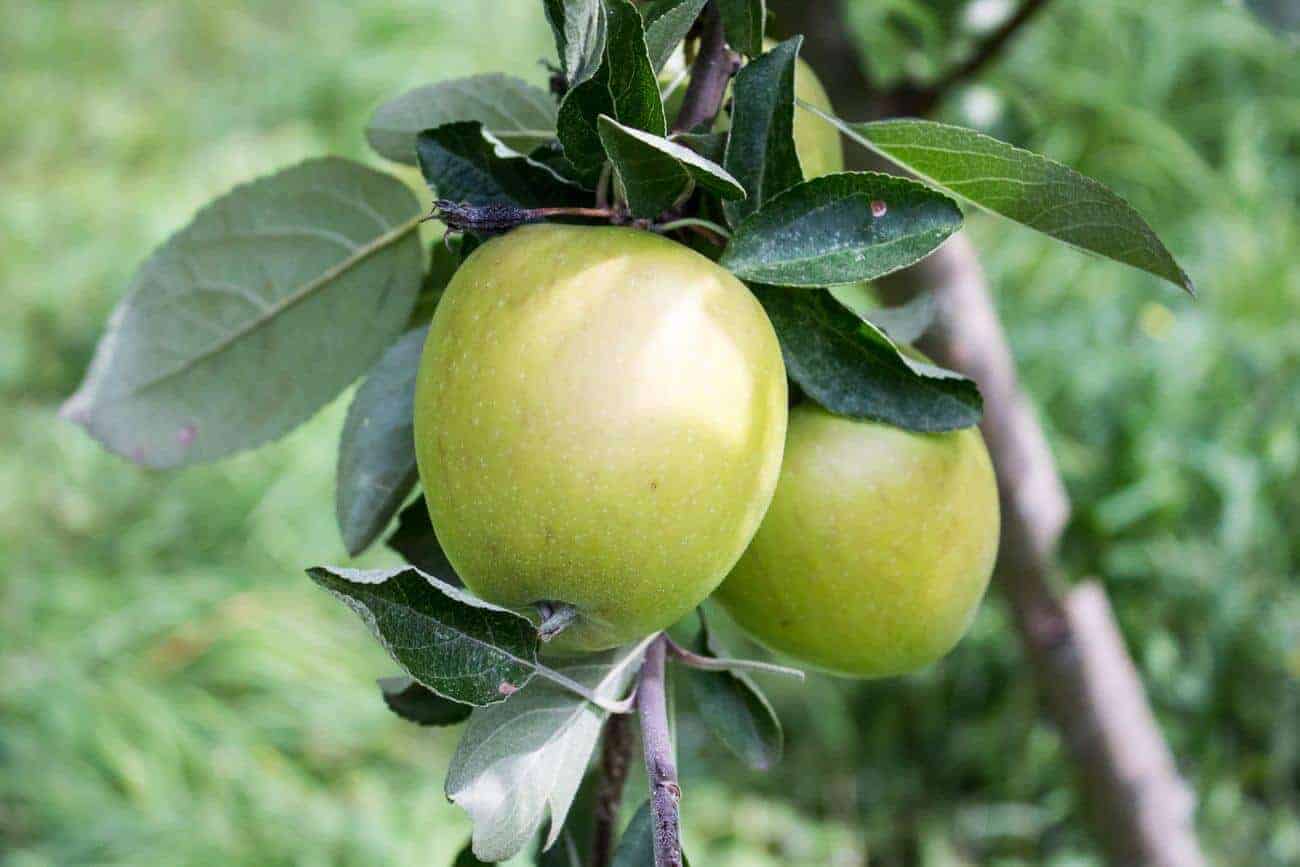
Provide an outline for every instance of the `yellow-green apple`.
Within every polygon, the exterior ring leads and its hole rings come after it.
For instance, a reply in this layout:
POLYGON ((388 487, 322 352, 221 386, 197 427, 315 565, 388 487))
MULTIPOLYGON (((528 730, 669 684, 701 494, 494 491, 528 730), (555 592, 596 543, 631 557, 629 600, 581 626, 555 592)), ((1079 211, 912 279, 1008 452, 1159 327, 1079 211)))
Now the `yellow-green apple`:
POLYGON ((579 617, 554 643, 562 651, 590 651, 627 642, 671 625, 711 594, 745 550, 768 506, 779 474, 787 420, 787 384, 779 347, 769 319, 745 285, 710 260, 660 235, 626 228, 537 225, 521 227, 482 246, 458 269, 436 309, 418 373, 414 425, 419 471, 436 534, 467 588, 489 602, 524 611, 541 602, 575 606, 579 617))
POLYGON ((714 597, 759 642, 815 667, 848 676, 877 677, 911 672, 946 655, 968 629, 989 581, 998 546, 999 506, 994 472, 980 433, 974 428, 938 434, 913 433, 887 425, 836 416, 810 403, 791 410, 783 468, 773 502, 751 545, 714 597))

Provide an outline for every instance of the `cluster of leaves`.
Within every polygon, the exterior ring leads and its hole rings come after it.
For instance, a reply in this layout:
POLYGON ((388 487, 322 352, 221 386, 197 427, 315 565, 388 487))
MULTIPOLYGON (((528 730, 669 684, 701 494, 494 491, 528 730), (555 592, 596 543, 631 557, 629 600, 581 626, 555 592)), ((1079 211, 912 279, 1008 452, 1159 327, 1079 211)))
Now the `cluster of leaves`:
MULTIPOLYGON (((490 74, 418 88, 380 107, 366 132, 373 149, 393 161, 417 164, 438 196, 468 214, 485 214, 455 241, 434 244, 426 262, 418 234, 424 211, 410 190, 391 176, 340 158, 315 159, 237 189, 205 208, 146 262, 110 324, 84 383, 63 410, 110 449, 146 466, 166 468, 219 458, 281 436, 362 376, 341 439, 336 509, 347 548, 355 555, 375 542, 414 491, 416 477, 411 428, 414 375, 430 315, 454 270, 491 231, 549 212, 615 202, 607 218, 669 233, 701 249, 750 285, 775 327, 790 377, 803 393, 835 413, 932 433, 977 424, 982 404, 973 382, 906 355, 900 345, 924 329, 914 312, 865 310, 838 291, 907 267, 931 253, 963 225, 956 196, 1070 244, 1149 271, 1190 289, 1186 276, 1140 217, 1111 191, 1053 162, 967 130, 917 120, 848 124, 794 98, 798 36, 765 52, 762 0, 714 0, 729 46, 750 59, 736 73, 727 131, 671 128, 658 76, 705 11, 705 0, 546 0, 564 78, 559 98, 510 77, 490 74), (810 111, 917 178, 850 172, 805 180, 793 138, 797 110, 810 111)), ((392 710, 427 726, 469 721, 448 777, 446 793, 474 819, 473 857, 494 862, 515 856, 549 823, 545 844, 557 842, 608 713, 624 712, 646 642, 552 668, 540 659, 541 637, 530 618, 480 601, 460 587, 418 500, 406 508, 389 543, 413 565, 386 571, 312 568, 311 577, 359 614, 405 673, 381 685, 392 710)), ((703 630, 690 673, 696 708, 728 747, 755 767, 769 767, 781 753, 780 724, 753 683, 720 660, 703 630)), ((644 854, 641 834, 627 834, 628 864, 644 854)))

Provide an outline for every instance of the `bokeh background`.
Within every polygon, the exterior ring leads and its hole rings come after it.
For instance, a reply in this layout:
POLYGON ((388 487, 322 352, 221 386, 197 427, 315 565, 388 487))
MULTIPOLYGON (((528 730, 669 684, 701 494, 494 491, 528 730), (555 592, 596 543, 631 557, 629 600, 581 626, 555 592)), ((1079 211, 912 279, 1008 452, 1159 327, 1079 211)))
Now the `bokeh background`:
MULTIPOLYGON (((522 0, 175 2, 9 0, 0 27, 0 688, 0 864, 444 865, 467 838, 468 821, 441 796, 441 781, 455 734, 406 726, 383 709, 373 682, 393 669, 356 618, 304 579, 304 565, 346 561, 332 518, 333 457, 345 398, 282 442, 218 465, 156 475, 112 457, 54 413, 79 380, 106 319, 140 260, 206 200, 245 179, 327 151, 369 160, 360 131, 377 102, 425 81, 502 68, 541 84, 552 48, 539 3, 522 0)), ((1210 0, 1058 0, 980 84, 951 98, 941 114, 1048 154, 1107 182, 1147 214, 1203 290, 1194 302, 1143 274, 1072 252, 990 216, 970 218, 1027 384, 1038 401, 1075 504, 1061 578, 1105 581, 1165 732, 1200 799, 1198 824, 1214 865, 1300 864, 1300 82, 1296 45, 1235 4, 1210 0)), ((815 678, 807 690, 771 683, 788 724, 788 760, 766 777, 746 772, 696 733, 684 732, 688 853, 708 867, 783 865, 1096 865, 1058 738, 1039 714, 1010 623, 995 596, 960 649, 932 671, 897 681, 857 685, 815 678)), ((1007 9, 1000 0, 853 0, 853 23, 879 76, 930 75, 1007 9)))

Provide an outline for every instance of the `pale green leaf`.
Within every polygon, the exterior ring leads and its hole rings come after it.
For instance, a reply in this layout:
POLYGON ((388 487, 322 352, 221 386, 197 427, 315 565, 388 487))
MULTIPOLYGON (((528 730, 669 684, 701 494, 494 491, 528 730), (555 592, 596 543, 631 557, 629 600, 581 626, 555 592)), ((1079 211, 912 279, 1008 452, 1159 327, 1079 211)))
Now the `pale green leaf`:
POLYGON ((168 240, 140 268, 129 294, 116 308, 84 382, 62 411, 110 449, 146 466, 165 468, 216 459, 278 437, 303 421, 367 370, 408 323, 424 270, 418 232, 421 207, 409 189, 396 179, 345 159, 311 160, 236 189, 201 210, 190 225, 168 240))
MULTIPOLYGON (((546 847, 556 842, 594 749, 608 713, 572 693, 539 678, 505 703, 475 710, 452 759, 446 782, 446 796, 468 813, 473 823, 473 851, 480 859, 491 862, 506 860, 521 852, 549 818, 550 826, 546 847)), ((646 644, 585 657, 561 668, 560 672, 610 701, 622 697, 639 666, 646 644)))
POLYGON ((479 121, 486 131, 513 150, 526 153, 555 137, 557 106, 550 94, 519 79, 501 74, 484 74, 417 87, 383 104, 373 114, 366 128, 367 141, 376 152, 388 159, 413 165, 417 162, 416 137, 422 131, 455 122, 479 121))
POLYGON ((336 517, 348 552, 355 556, 369 546, 394 516, 415 485, 417 477, 413 430, 413 411, 416 375, 428 328, 422 327, 408 332, 388 350, 372 370, 353 398, 341 433, 336 484, 336 517))

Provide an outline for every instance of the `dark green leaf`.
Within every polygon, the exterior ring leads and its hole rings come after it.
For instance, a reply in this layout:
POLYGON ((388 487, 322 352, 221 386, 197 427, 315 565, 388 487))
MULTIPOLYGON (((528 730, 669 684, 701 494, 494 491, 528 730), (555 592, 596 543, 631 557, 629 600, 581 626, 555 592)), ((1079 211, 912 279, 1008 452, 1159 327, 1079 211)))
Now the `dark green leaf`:
POLYGON ((634 216, 652 218, 671 206, 696 182, 725 198, 743 197, 745 192, 738 182, 720 167, 683 146, 661 137, 622 125, 605 114, 598 119, 601 139, 622 184, 634 216))
MULTIPOLYGON (((779 762, 783 749, 783 732, 779 719, 767 699, 748 676, 738 671, 708 671, 685 666, 685 674, 689 690, 700 716, 715 737, 744 763, 755 770, 768 770, 779 762)), ((698 654, 719 658, 729 656, 718 648, 702 617, 701 630, 694 649, 698 654)))
POLYGON ((921 120, 892 120, 860 124, 847 124, 801 102, 803 106, 833 123, 852 139, 936 186, 976 205, 1079 248, 1141 269, 1194 293, 1192 281, 1150 227, 1130 205, 1104 185, 1052 160, 965 128, 921 120))
POLYGON ((583 867, 590 862, 596 805, 597 775, 589 770, 582 782, 565 818, 559 839, 547 849, 546 843, 552 836, 549 820, 542 824, 534 849, 534 860, 536 867, 583 867))
POLYGON ((597 76, 569 90, 560 106, 557 124, 559 138, 566 158, 586 184, 594 183, 607 159, 596 123, 599 116, 614 113, 615 107, 603 67, 597 76))
POLYGON ((434 240, 430 246, 430 263, 422 281, 416 304, 411 316, 411 325, 417 327, 429 323, 445 289, 462 262, 462 252, 466 246, 467 234, 451 234, 434 240))
POLYGON ((463 587, 463 583, 448 559, 437 538, 432 525, 425 499, 421 496, 401 511, 396 529, 385 543, 398 553, 409 563, 424 573, 454 586, 463 587))
POLYGON ((307 574, 358 614, 391 656, 413 679, 447 699, 480 706, 501 702, 531 680, 537 665, 538 638, 534 625, 523 616, 478 600, 467 592, 426 575, 411 566, 385 570, 357 570, 338 567, 314 567, 307 574))
POLYGON ((603 0, 544 0, 546 16, 553 32, 563 73, 570 87, 574 87, 586 81, 595 75, 603 60, 607 33, 606 9, 603 0))
POLYGON ((527 152, 555 137, 557 107, 549 94, 514 77, 498 74, 486 74, 451 80, 416 88, 380 106, 372 116, 366 130, 367 141, 376 152, 389 159, 413 165, 417 163, 416 138, 420 132, 454 122, 479 121, 493 137, 515 151, 527 152))
POLYGON ((458 855, 452 866, 453 867, 489 867, 489 862, 485 862, 480 860, 474 855, 471 842, 467 842, 462 850, 458 855))
POLYGON ((638 809, 622 834, 612 860, 612 867, 654 867, 654 822, 651 804, 647 799, 638 809))
MULTIPOLYGON (((509 701, 474 712, 451 761, 446 782, 447 797, 467 811, 474 824, 473 848, 478 858, 493 862, 505 860, 522 851, 548 818, 551 826, 544 845, 548 848, 557 842, 608 713, 592 703, 539 677, 509 701)), ((646 642, 635 646, 580 658, 559 671, 612 701, 622 697, 639 666, 646 642)))
POLYGON ((575 834, 570 831, 566 824, 559 840, 551 848, 539 851, 536 857, 536 867, 584 867, 585 863, 575 834))
POLYGON ((642 8, 646 42, 654 70, 661 71, 677 47, 685 37, 708 0, 656 0, 642 8))
POLYGON ((963 224, 961 212, 951 199, 912 180, 870 172, 827 175, 798 185, 777 196, 740 224, 720 263, 745 280, 785 286, 820 287, 874 279, 907 266, 928 255, 963 224))
POLYGON ((393 713, 406 720, 422 726, 438 727, 456 725, 468 719, 472 711, 472 706, 443 698, 406 675, 379 679, 378 683, 385 703, 393 713))
POLYGON ((438 197, 476 205, 505 204, 532 207, 571 204, 585 199, 586 195, 580 187, 567 181, 545 166, 510 150, 491 137, 477 120, 446 125, 421 132, 416 140, 421 172, 438 197))
POLYGON ((757 284, 751 288, 771 320, 779 339, 788 374, 808 396, 833 413, 856 418, 870 419, 921 432, 939 432, 977 425, 982 413, 982 399, 974 383, 954 373, 905 357, 884 333, 839 305, 826 291, 796 292, 757 284))
POLYGON ((718 0, 728 43, 736 50, 752 57, 762 54, 766 19, 766 0, 718 0))
POLYGON ((833 288, 829 290, 834 298, 862 319, 870 322, 886 333, 890 339, 899 344, 913 344, 933 325, 937 311, 937 300, 934 291, 928 290, 918 294, 904 304, 891 307, 880 307, 868 288, 869 284, 857 283, 833 288))
POLYGON ((336 516, 348 552, 355 556, 369 546, 394 516, 415 485, 417 478, 413 433, 413 411, 416 373, 428 328, 424 327, 408 332, 386 352, 357 391, 344 422, 340 443, 336 490, 336 516))
POLYGON ((719 165, 725 160, 725 154, 728 141, 728 134, 724 132, 694 133, 685 132, 672 134, 671 141, 684 145, 703 157, 719 165))
POLYGON ((557 130, 567 158, 587 181, 598 173, 606 158, 597 125, 600 114, 608 115, 625 125, 661 136, 666 135, 667 126, 656 74, 649 57, 640 15, 628 0, 605 0, 608 18, 608 33, 604 63, 592 78, 569 91, 560 106, 557 130))
MULTIPOLYGON (((650 801, 646 800, 637 810, 620 839, 613 858, 611 867, 655 867, 653 846, 654 822, 650 801)), ((690 862, 683 852, 683 867, 690 867, 690 862)))
POLYGON ((776 195, 802 182, 803 176, 796 150, 793 129, 795 102, 794 80, 796 63, 803 37, 795 36, 744 67, 736 77, 732 126, 724 161, 725 168, 741 182, 749 195, 745 200, 724 204, 724 211, 730 224, 736 226, 776 195))
POLYGON ((613 98, 614 111, 606 112, 623 124, 661 136, 668 132, 656 72, 650 61, 641 17, 630 0, 606 0, 609 22, 609 38, 606 50, 606 69, 608 73, 608 86, 613 98))
POLYGON ((191 224, 166 242, 141 267, 128 294, 115 311, 80 390, 64 406, 63 413, 113 451, 150 467, 165 468, 216 459, 276 438, 303 421, 367 370, 407 325, 424 268, 418 232, 421 205, 399 180, 347 160, 329 158, 310 161, 238 188, 200 210, 191 224))

